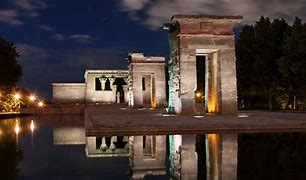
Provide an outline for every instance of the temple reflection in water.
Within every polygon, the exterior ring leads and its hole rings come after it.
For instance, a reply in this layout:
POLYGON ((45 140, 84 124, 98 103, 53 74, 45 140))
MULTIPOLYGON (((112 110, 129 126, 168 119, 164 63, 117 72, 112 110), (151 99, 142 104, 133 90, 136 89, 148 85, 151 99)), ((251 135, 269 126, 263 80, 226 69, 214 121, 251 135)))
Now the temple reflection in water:
MULTIPOLYGON (((135 136, 85 136, 84 120, 82 116, 66 116, 58 117, 50 116, 38 121, 32 118, 28 118, 28 120, 13 119, 2 122, 1 129, 1 136, 7 133, 15 134, 16 147, 18 150, 18 139, 27 132, 32 138, 32 142, 36 130, 40 128, 43 124, 51 124, 52 128, 52 133, 53 145, 57 146, 68 145, 84 145, 85 147, 83 152, 87 158, 102 158, 127 157, 129 161, 129 174, 132 179, 143 179, 146 175, 157 176, 163 175, 171 177, 175 179, 199 179, 197 178, 217 179, 221 176, 228 176, 230 173, 237 172, 237 159, 235 150, 237 149, 237 136, 232 134, 183 135, 157 135, 135 136), (10 125, 10 127, 4 128, 5 123, 10 125), (169 161, 169 166, 166 165, 169 161)), ((232 173, 232 177, 237 175, 232 173)))

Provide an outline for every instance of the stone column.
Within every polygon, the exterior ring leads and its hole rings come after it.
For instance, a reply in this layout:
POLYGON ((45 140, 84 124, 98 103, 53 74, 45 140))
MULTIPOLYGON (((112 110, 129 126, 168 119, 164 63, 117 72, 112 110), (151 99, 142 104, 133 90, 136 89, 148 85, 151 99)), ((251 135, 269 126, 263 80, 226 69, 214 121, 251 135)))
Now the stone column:
POLYGON ((129 101, 129 97, 128 93, 129 95, 128 88, 128 78, 124 78, 124 80, 126 84, 127 85, 123 85, 124 97, 124 103, 127 103, 129 101))
POLYGON ((102 142, 100 148, 102 151, 106 151, 108 148, 106 144, 106 140, 105 137, 102 137, 102 142))
POLYGON ((108 78, 110 82, 110 86, 112 93, 112 97, 113 95, 112 100, 113 98, 112 102, 116 102, 116 85, 113 85, 114 82, 116 78, 112 77, 108 78))
POLYGON ((142 74, 139 72, 134 72, 133 75, 133 88, 132 86, 133 96, 134 106, 139 107, 143 107, 143 99, 142 82, 142 74))
POLYGON ((104 92, 105 88, 105 85, 107 78, 105 77, 100 77, 99 79, 101 84, 101 88, 104 92))
POLYGON ((110 86, 112 91, 116 91, 116 85, 113 85, 114 82, 116 78, 112 77, 111 77, 109 78, 108 78, 110 82, 110 86))
POLYGON ((115 144, 113 143, 117 141, 117 136, 112 136, 111 139, 111 143, 109 149, 111 150, 115 150, 116 148, 115 144))
POLYGON ((181 179, 196 180, 197 180, 197 155, 195 147, 196 143, 196 135, 182 135, 181 157, 181 179))

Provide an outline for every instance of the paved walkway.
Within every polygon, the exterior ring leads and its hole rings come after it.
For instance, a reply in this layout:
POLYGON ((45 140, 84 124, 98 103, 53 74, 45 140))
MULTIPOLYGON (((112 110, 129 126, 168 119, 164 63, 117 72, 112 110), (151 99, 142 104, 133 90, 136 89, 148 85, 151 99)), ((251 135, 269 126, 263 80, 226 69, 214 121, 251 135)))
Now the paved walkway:
POLYGON ((263 133, 286 132, 306 132, 306 114, 298 113, 289 113, 260 111, 251 111, 241 112, 235 116, 209 115, 200 117, 188 116, 175 116, 166 114, 163 110, 139 109, 133 109, 121 107, 118 105, 108 105, 104 106, 89 106, 85 108, 85 120, 86 136, 96 135, 151 135, 174 134, 195 134, 218 133, 263 133))

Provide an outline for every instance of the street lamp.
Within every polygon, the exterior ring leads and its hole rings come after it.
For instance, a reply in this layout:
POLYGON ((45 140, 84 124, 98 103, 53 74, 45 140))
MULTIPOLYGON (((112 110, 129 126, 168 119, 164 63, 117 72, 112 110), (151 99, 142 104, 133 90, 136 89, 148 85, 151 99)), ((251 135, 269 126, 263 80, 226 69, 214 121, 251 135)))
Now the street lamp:
POLYGON ((39 103, 38 101, 38 105, 39 107, 43 107, 44 105, 44 104, 41 100, 39 103))
POLYGON ((15 100, 19 100, 21 97, 22 96, 18 93, 15 93, 13 97, 14 97, 15 100))
POLYGON ((36 98, 34 95, 30 95, 29 98, 30 101, 33 102, 37 99, 36 98))

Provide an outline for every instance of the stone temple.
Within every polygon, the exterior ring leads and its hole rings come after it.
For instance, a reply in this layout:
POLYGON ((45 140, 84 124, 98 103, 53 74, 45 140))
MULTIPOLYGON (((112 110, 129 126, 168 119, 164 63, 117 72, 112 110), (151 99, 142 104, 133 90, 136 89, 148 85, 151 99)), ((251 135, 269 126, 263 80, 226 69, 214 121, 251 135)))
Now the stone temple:
POLYGON ((84 75, 85 83, 53 83, 53 103, 75 102, 86 103, 126 103, 131 107, 142 107, 163 108, 167 107, 167 111, 179 114, 196 114, 196 115, 208 113, 223 114, 235 114, 237 111, 237 98, 234 37, 233 26, 242 20, 242 16, 182 15, 173 15, 171 23, 164 24, 164 29, 169 30, 170 57, 167 63, 164 57, 150 56, 146 56, 142 53, 129 53, 127 59, 129 63, 127 70, 87 70, 84 75))
MULTIPOLYGON (((242 20, 241 16, 176 15, 174 15, 169 23, 164 24, 164 29, 169 30, 169 37, 170 53, 167 62, 165 57, 153 56, 146 56, 142 53, 131 53, 127 54, 128 66, 126 70, 87 70, 84 75, 85 83, 53 83, 53 103, 60 103, 106 104, 115 103, 125 103, 135 113, 141 114, 142 121, 145 114, 133 109, 133 107, 138 109, 145 108, 151 109, 158 108, 164 108, 169 113, 188 115, 183 117, 195 117, 194 115, 216 114, 229 115, 237 113, 237 98, 235 58, 234 25, 242 20)), ((88 157, 120 155, 129 155, 130 167, 133 172, 133 178, 142 178, 147 174, 165 174, 166 136, 153 135, 133 136, 124 136, 120 139, 114 134, 97 137, 91 133, 86 139, 86 153, 88 157), (119 141, 125 145, 119 148, 114 145, 119 141)), ((223 133, 221 134, 205 134, 206 169, 207 179, 237 179, 237 133, 223 133)), ((172 134, 168 136, 169 146, 170 173, 173 178, 180 179, 197 179, 197 154, 195 149, 196 135, 186 135, 172 134)), ((100 115, 95 118, 98 122, 94 120, 95 112, 91 109, 98 108, 96 112, 100 111, 99 106, 87 106, 85 109, 86 135, 91 127, 96 134, 100 130, 95 128, 96 124, 103 123, 100 115)), ((106 107, 102 114, 106 113, 108 117, 103 121, 109 121, 109 117, 125 119, 126 115, 118 117, 113 114, 109 114, 106 107)), ((128 109, 124 108, 120 109, 124 111, 128 109)))

